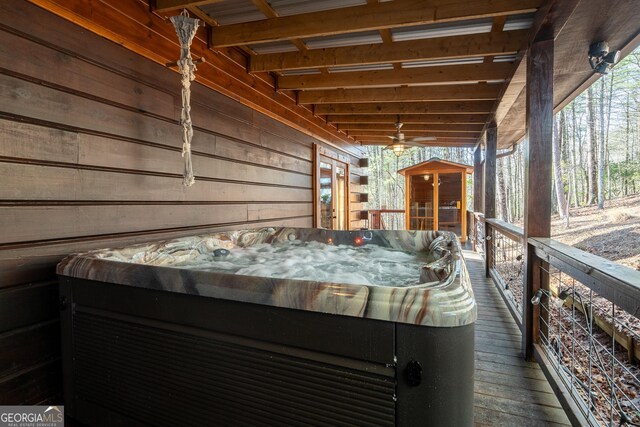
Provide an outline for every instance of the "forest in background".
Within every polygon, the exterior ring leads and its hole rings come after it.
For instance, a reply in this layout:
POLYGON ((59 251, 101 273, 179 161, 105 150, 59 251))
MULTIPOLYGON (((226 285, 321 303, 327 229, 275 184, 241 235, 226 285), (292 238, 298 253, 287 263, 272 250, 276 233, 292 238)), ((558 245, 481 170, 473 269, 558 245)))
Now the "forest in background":
MULTIPOLYGON (((611 200, 640 192, 640 47, 630 54, 554 116, 553 169, 552 212, 565 218, 566 226, 570 226, 571 208, 593 205, 603 209, 605 200, 611 200)), ((446 160, 473 165, 473 151, 467 148, 442 148, 428 147, 407 149, 399 158, 381 146, 368 146, 369 168, 369 198, 368 209, 404 209, 405 178, 396 171, 435 157, 446 160)), ((509 222, 518 222, 523 214, 524 163, 523 144, 519 143, 514 154, 497 160, 497 217, 509 222)), ((404 228, 404 215, 390 215, 385 221, 388 228, 404 228)), ((472 186, 470 177, 468 187, 469 199, 467 206, 472 207, 472 186)))

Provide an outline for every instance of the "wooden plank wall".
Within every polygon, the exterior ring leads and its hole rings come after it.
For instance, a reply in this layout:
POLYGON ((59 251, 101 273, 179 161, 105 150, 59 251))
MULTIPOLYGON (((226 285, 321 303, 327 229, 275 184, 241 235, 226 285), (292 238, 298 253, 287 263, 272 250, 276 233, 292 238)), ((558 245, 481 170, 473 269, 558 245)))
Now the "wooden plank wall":
MULTIPOLYGON (((198 84, 193 85, 192 110, 194 125, 193 156, 196 184, 188 190, 182 187, 181 128, 178 123, 181 101, 178 74, 25 2, 9 1, 0 3, 0 223, 0 403, 9 404, 60 403, 60 381, 57 285, 54 266, 64 255, 77 251, 206 232, 215 230, 270 225, 313 226, 312 146, 319 141, 198 84)), ((350 163, 357 165, 358 159, 350 156, 350 163)))

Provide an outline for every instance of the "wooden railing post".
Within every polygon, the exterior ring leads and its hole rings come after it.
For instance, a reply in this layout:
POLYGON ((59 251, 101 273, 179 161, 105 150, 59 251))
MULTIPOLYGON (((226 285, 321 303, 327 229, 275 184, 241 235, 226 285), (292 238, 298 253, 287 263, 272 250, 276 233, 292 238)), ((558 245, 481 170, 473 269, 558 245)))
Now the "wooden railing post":
POLYGON ((532 305, 531 300, 541 287, 548 289, 548 275, 541 273, 541 265, 535 254, 535 248, 527 241, 531 237, 550 237, 552 140, 553 122, 553 84, 554 40, 535 41, 530 47, 527 60, 526 111, 525 163, 524 196, 525 200, 524 223, 524 239, 526 258, 526 271, 524 277, 523 308, 523 330, 522 341, 524 355, 527 360, 533 360, 533 346, 539 339, 538 321, 539 307, 532 305))
POLYGON ((496 208, 496 175, 497 129, 495 122, 491 122, 486 130, 486 142, 484 172, 484 204, 485 226, 485 271, 486 277, 490 277, 490 269, 492 264, 491 253, 492 255, 491 247, 492 243, 491 238, 491 231, 489 223, 485 220, 495 218, 496 208))

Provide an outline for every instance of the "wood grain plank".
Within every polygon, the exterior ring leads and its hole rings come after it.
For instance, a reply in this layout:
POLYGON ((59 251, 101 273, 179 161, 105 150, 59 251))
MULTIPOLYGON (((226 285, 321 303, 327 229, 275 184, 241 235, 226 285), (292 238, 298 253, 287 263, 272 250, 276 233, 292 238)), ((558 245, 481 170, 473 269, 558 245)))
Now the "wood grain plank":
MULTIPOLYGON (((179 147, 160 145, 148 145, 94 135, 54 129, 36 125, 5 120, 0 119, 0 157, 6 157, 34 161, 57 162, 77 165, 124 169, 171 174, 181 174, 184 166, 179 147)), ((311 176, 242 163, 238 163, 232 160, 213 158, 194 152, 192 159, 196 176, 203 178, 222 179, 311 188, 311 176)), ((242 144, 245 156, 237 155, 244 161, 253 152, 252 156, 259 165, 260 159, 267 155, 265 151, 250 145, 242 144)), ((224 143, 212 137, 212 146, 205 147, 211 152, 216 153, 218 143, 224 143)), ((278 164, 288 157, 273 153, 273 163, 278 164)), ((308 170, 308 164, 298 160, 300 169, 308 170)))
MULTIPOLYGON (((54 396, 59 395, 62 380, 61 367, 59 359, 52 359, 52 360, 38 364, 12 375, 0 379, 0 400, 5 405, 33 405, 39 403, 46 402, 54 396)), ((62 402, 58 401, 48 403, 59 404, 62 402)))
POLYGON ((313 203, 282 203, 278 204, 248 204, 248 221, 256 221, 279 218, 283 218, 307 216, 312 216, 313 212, 313 203))
POLYGON ((60 325, 57 319, 44 322, 0 334, 0 353, 0 378, 37 364, 47 360, 59 357, 60 353, 60 325))
MULTIPOLYGON (((10 76, 0 74, 0 97, 7 100, 2 109, 6 113, 38 119, 95 132, 165 145, 170 140, 174 145, 182 142, 182 130, 178 123, 148 116, 51 88, 39 85, 10 76)), ((242 125, 231 118, 220 114, 215 115, 194 109, 191 114, 198 130, 197 122, 211 131, 306 160, 311 160, 311 148, 280 138, 274 138, 254 127, 242 125)), ((200 150, 199 144, 206 144, 206 140, 200 141, 199 135, 194 133, 193 147, 194 151, 200 150)))
POLYGON ((475 396, 475 407, 481 407, 498 412, 502 412, 535 420, 541 421, 552 422, 560 424, 570 425, 563 410, 559 408, 544 406, 529 402, 520 402, 509 399, 496 399, 495 397, 479 394, 475 396))
POLYGON ((13 287, 4 289, 0 288, 0 333, 2 333, 57 318, 58 316, 58 295, 57 282, 44 282, 13 287))
POLYGON ((474 387, 475 393, 491 396, 498 398, 507 398, 513 400, 525 402, 535 402, 541 405, 559 408, 559 402, 553 393, 549 393, 531 390, 518 386, 518 384, 514 384, 510 386, 506 385, 501 385, 480 381, 476 381, 474 387))
MULTIPOLYGON (((161 205, 140 205, 59 206, 0 206, 0 244, 88 236, 178 228, 189 226, 210 226, 221 223, 244 222, 248 220, 248 204, 233 204, 215 205, 199 204, 161 205)), ((282 216, 271 210, 266 209, 262 219, 272 219, 282 216)))
POLYGON ((0 62, 6 70, 36 79, 49 84, 58 85, 67 89, 83 93, 112 102, 135 108, 142 112, 147 112, 171 119, 178 119, 176 112, 176 98, 179 94, 179 87, 175 84, 171 86, 169 90, 162 91, 99 66, 82 60, 68 53, 62 52, 5 31, 0 31, 0 62), (53 68, 57 72, 50 72, 53 68))
POLYGON ((512 427, 516 426, 521 427, 555 427, 568 424, 561 424, 540 420, 517 416, 477 406, 474 409, 474 418, 477 423, 488 425, 494 427, 512 427))
MULTIPOLYGON (((160 230, 152 232, 130 233, 83 238, 40 242, 34 242, 27 245, 5 248, 0 247, 0 288, 42 280, 56 279, 55 272, 55 265, 63 258, 71 253, 110 247, 121 247, 140 243, 220 231, 240 229, 251 227, 286 226, 295 227, 312 227, 312 217, 302 217, 300 218, 271 220, 252 222, 244 224, 228 224, 211 227, 188 227, 178 230, 160 230)), ((0 321, 3 320, 1 311, 0 313, 0 321)), ((57 305, 53 304, 53 309, 57 309, 57 305)))
POLYGON ((31 200, 50 201, 55 200, 80 201, 155 201, 192 202, 196 201, 237 202, 311 202, 313 197, 311 189, 279 187, 227 182, 199 181, 191 188, 182 187, 182 176, 170 177, 95 170, 87 170, 48 166, 0 162, 0 176, 6 177, 4 185, 0 187, 0 199, 15 200, 31 200))

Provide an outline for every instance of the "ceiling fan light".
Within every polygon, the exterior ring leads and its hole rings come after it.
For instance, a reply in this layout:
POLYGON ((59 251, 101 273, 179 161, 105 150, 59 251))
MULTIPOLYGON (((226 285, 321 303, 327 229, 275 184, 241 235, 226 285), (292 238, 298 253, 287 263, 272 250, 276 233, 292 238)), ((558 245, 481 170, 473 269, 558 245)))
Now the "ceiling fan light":
POLYGON ((403 154, 405 149, 403 145, 401 145, 397 144, 399 145, 394 145, 392 148, 393 153, 398 157, 403 154))

